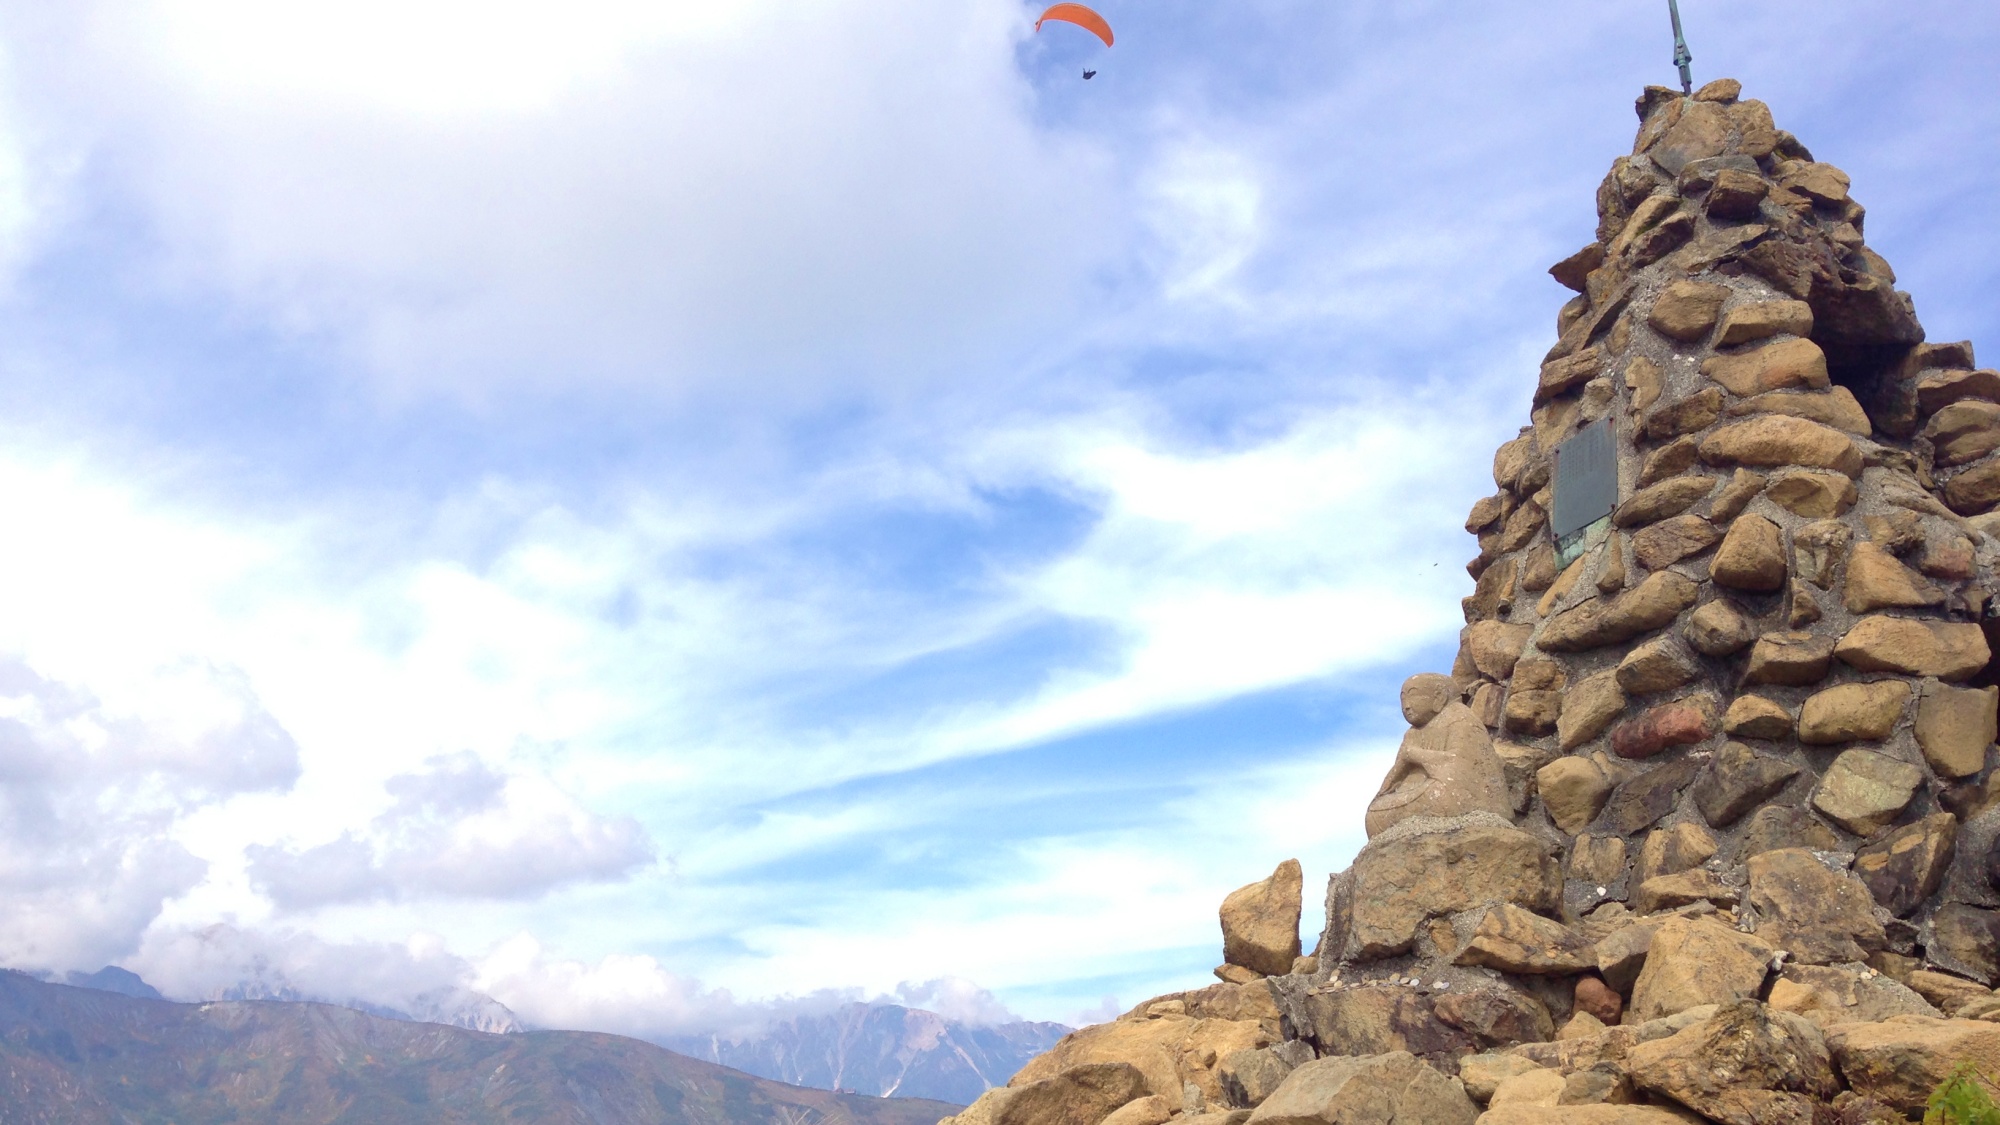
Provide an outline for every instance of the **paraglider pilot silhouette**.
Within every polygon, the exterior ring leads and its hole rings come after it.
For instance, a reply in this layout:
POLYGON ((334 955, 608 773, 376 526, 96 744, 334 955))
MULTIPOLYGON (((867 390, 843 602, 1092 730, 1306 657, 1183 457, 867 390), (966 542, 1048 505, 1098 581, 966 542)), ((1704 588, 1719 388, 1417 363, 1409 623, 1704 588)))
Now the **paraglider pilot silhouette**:
MULTIPOLYGON (((1113 45, 1114 35, 1109 23, 1097 12, 1081 4, 1073 3, 1057 3, 1048 8, 1036 21, 1035 30, 1039 33, 1044 23, 1054 21, 1076 25, 1096 35, 1108 48, 1113 45)), ((1085 80, 1093 79, 1098 72, 1093 69, 1084 69, 1082 76, 1085 80)))

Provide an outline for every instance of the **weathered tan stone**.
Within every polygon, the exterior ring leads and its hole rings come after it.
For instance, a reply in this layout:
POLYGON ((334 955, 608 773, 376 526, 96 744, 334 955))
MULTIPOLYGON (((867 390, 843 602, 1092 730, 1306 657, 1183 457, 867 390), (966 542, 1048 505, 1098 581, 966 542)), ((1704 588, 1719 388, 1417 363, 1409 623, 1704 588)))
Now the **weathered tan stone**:
POLYGON ((1949 1017, 1954 1016, 1970 1004, 1992 998, 1994 994, 1990 989, 1969 979, 1941 972, 1918 969, 1909 973, 1904 982, 1914 991, 1949 1017))
POLYGON ((1464 1057, 1459 1064, 1459 1077, 1468 1093, 1476 1102, 1485 1103, 1489 1101, 1501 1083, 1509 1078, 1532 1071, 1547 1069, 1529 1060, 1508 1052, 1488 1052, 1464 1057))
POLYGON ((1607 927, 1596 939, 1599 973, 1611 989, 1625 994, 1630 991, 1643 967, 1655 934, 1667 920, 1666 915, 1648 918, 1626 919, 1622 923, 1607 927))
POLYGON ((1713 698, 1703 695, 1654 706, 1636 718, 1613 729, 1610 747, 1619 757, 1634 760, 1649 758, 1671 748, 1703 741, 1716 730, 1719 708, 1713 698))
POLYGON ((1805 701, 1800 713, 1798 736, 1801 742, 1813 745, 1827 745, 1860 740, 1876 741, 1886 738, 1900 719, 1913 693, 1909 683, 1900 679, 1841 684, 1816 693, 1805 701))
POLYGON ((1625 559, 1624 534, 1618 531, 1612 531, 1607 535, 1605 544, 1600 554, 1602 560, 1595 583, 1599 593, 1607 595, 1615 594, 1625 587, 1628 575, 1625 559))
POLYGON ((1692 657, 1674 637, 1661 636, 1634 648, 1620 663, 1615 671, 1616 682, 1623 691, 1634 694, 1651 694, 1674 689, 1694 681, 1699 672, 1692 657))
POLYGON ((1759 938, 1739 932, 1709 917, 1675 917, 1662 924, 1652 937, 1644 965, 1634 984, 1627 1018, 1645 1022, 1705 1004, 1721 1004, 1758 995, 1771 966, 1774 951, 1759 938))
POLYGON ((1698 456, 1697 443, 1690 437, 1681 437, 1660 447, 1646 458, 1635 486, 1642 489, 1679 475, 1694 465, 1698 456))
POLYGON ((1832 871, 1805 848, 1771 850, 1748 858, 1749 889, 1748 900, 1761 919, 1755 935, 1776 948, 1786 949, 1797 962, 1820 964, 1859 961, 1885 945, 1884 927, 1875 918, 1873 897, 1861 881, 1848 873, 1832 871))
POLYGON ((1507 901, 1543 912, 1555 909, 1561 898, 1560 869, 1536 837, 1498 817, 1473 815, 1442 822, 1407 822, 1369 841, 1353 864, 1336 899, 1335 952, 1371 960, 1407 950, 1425 919, 1507 901))
POLYGON ((1573 844, 1569 858, 1569 877, 1594 883, 1609 883, 1615 881, 1625 869, 1626 848, 1625 841, 1619 836, 1578 835, 1573 844))
POLYGON ((1758 639, 1749 656, 1743 680, 1745 685, 1767 684, 1789 686, 1804 686, 1819 682, 1827 675, 1836 647, 1830 639, 1803 632, 1770 633, 1758 639))
POLYGON ((1560 614, 1545 625, 1536 643, 1544 652, 1574 652, 1621 642, 1669 624, 1682 611, 1693 605, 1699 592, 1694 582, 1674 572, 1655 572, 1636 587, 1612 599, 1592 598, 1560 614))
POLYGON ((1718 542, 1722 533, 1708 520, 1696 515, 1680 515, 1646 527, 1633 534, 1634 556, 1639 565, 1649 570, 1661 570, 1684 558, 1700 554, 1718 542))
POLYGON ((1717 483, 1716 478, 1703 475, 1687 475, 1673 477, 1643 489, 1617 507, 1613 515, 1614 526, 1624 528, 1646 525, 1682 513, 1709 494, 1717 483))
POLYGON ((1606 249, 1602 243, 1593 242, 1550 268, 1549 274, 1566 287, 1580 294, 1585 293, 1587 276, 1604 263, 1606 249))
POLYGON ((1742 354, 1713 356, 1701 365, 1701 373, 1740 397, 1795 388, 1823 390, 1831 385, 1824 354, 1816 343, 1804 338, 1791 338, 1766 345, 1742 354))
MULTIPOLYGON (((1297 1028, 1322 1054, 1364 1056, 1407 1050, 1423 1058, 1441 1061, 1477 1048, 1476 1038, 1440 1018, 1432 998, 1411 985, 1374 985, 1328 989, 1307 994, 1303 1000, 1304 1027, 1297 1028)), ((1441 919, 1433 927, 1450 929, 1441 919)))
POLYGON ((1099 1125, 1163 1125, 1175 1114, 1175 1105, 1166 1098, 1158 1095, 1150 1095, 1128 1103, 1105 1118, 1099 1125))
POLYGON ((1580 1104, 1552 1107, 1529 1105, 1506 1106, 1490 1110, 1478 1119, 1479 1125, 1688 1125, 1688 1118, 1669 1109, 1633 1104, 1580 1104))
POLYGON ((1558 1071, 1543 1068, 1505 1079, 1498 1085, 1490 1103, 1492 1107, 1502 1109, 1509 1107, 1552 1107, 1557 1106, 1566 1087, 1565 1077, 1558 1071))
POLYGON ((1760 808, 1749 817, 1740 841, 1740 854, 1744 857, 1784 848, 1802 847, 1820 850, 1831 850, 1840 846, 1839 836, 1806 808, 1774 805, 1760 808))
POLYGON ((1740 889, 1724 883, 1713 873, 1703 868, 1649 878, 1638 884, 1632 898, 1634 908, 1644 913, 1654 913, 1704 902, 1720 907, 1733 907, 1740 901, 1740 889))
POLYGON ((1546 1004, 1523 990, 1508 986, 1448 992, 1435 998, 1435 1010, 1440 1021, 1469 1034, 1483 1047, 1546 1041, 1554 1034, 1554 1023, 1546 1004))
POLYGON ((1660 405, 1645 415, 1642 427, 1643 434, 1651 440, 1662 441, 1701 431, 1714 423, 1721 416, 1725 401, 1723 391, 1717 387, 1706 387, 1682 398, 1660 405))
POLYGON ((1895 830, 1858 851, 1853 870, 1882 907, 1899 916, 1908 914, 1937 891, 1954 857, 1958 822, 1952 812, 1938 812, 1895 830))
POLYGON ((1817 1027, 1801 1016, 1771 1009, 1753 998, 1723 1005, 1712 1018, 1669 1037, 1633 1046, 1626 1065, 1636 1087, 1685 1105, 1713 1121, 1737 1125, 1764 1125, 1779 1121, 1812 1122, 1814 1103, 1830 1099, 1841 1088, 1827 1047, 1817 1027))
POLYGON ((1836 207, 1847 200, 1850 180, 1846 173, 1831 164, 1808 162, 1789 170, 1778 180, 1781 186, 1801 194, 1819 206, 1836 207))
POLYGON ((1796 727, 1790 712, 1780 704, 1758 695, 1742 695, 1732 701, 1723 721, 1724 731, 1732 736, 1765 740, 1776 740, 1790 737, 1796 727))
POLYGON ((1714 836, 1701 826, 1690 821, 1682 821, 1671 826, 1656 829, 1648 834, 1637 860, 1635 875, 1642 882, 1659 876, 1676 874, 1699 867, 1716 854, 1717 844, 1714 836))
POLYGON ((1089 1026, 1066 1035, 1055 1046, 1030 1061, 1008 1081, 1010 1086, 1024 1087, 1055 1078, 1072 1069, 1087 1066, 1124 1064, 1136 1068, 1142 1079, 1124 1100, 1156 1093, 1177 1099, 1182 1092, 1181 1059, 1183 1049, 1202 1021, 1185 1016, 1168 1016, 1138 1020, 1119 1020, 1089 1026))
POLYGON ((1963 515, 1974 515, 1988 511, 2000 500, 2000 458, 1986 460, 1955 476, 1946 482, 1944 490, 1945 500, 1953 511, 1963 515))
POLYGON ((1516 689, 1508 694, 1503 717, 1504 726, 1509 732, 1538 738, 1555 730, 1563 705, 1563 693, 1555 690, 1524 690, 1516 689))
POLYGON ((964 1125, 1099 1125, 1116 1110, 1147 1094, 1142 1073, 1130 1064, 1112 1061, 1077 1065, 1034 1081, 990 1090, 959 1116, 942 1119, 939 1125, 954 1122, 964 1125))
POLYGON ((1278 1088, 1250 1114, 1249 1125, 1392 1125, 1397 1121, 1444 1125, 1472 1125, 1480 1113, 1459 1082, 1448 1078, 1406 1051, 1378 1055, 1323 1058, 1307 1063, 1292 1071, 1278 1088))
POLYGON ((1962 535, 1949 534, 1941 536, 1927 537, 1918 566, 1921 572, 1932 577, 1953 581, 1963 581, 1974 576, 1976 563, 1975 549, 1970 539, 1962 535))
POLYGON ((1773 1009, 1803 1016, 1824 1030, 1837 1024, 1861 1021, 1880 1021, 1905 1014, 1938 1019, 1940 1012, 1914 991, 1883 974, 1854 965, 1815 965, 1787 964, 1770 989, 1768 1002, 1773 1009))
POLYGON ((1690 615, 1683 632, 1691 647, 1704 655, 1719 658, 1733 654, 1751 643, 1757 636, 1755 624, 1749 617, 1727 601, 1712 601, 1701 606, 1690 615))
MULTIPOLYGON (((1804 338, 1811 335, 1813 324, 1812 308, 1804 301, 1780 299, 1737 305, 1723 314, 1717 346, 1728 347, 1782 334, 1804 338)), ((1764 183, 1757 178, 1756 198, 1762 200, 1764 183)))
POLYGON ((1719 584, 1738 589, 1761 592, 1777 590, 1784 586, 1787 570, 1783 534, 1776 524, 1762 516, 1747 513, 1733 521, 1711 564, 1711 577, 1719 584))
POLYGON ((1847 525, 1836 520, 1821 520, 1798 527, 1793 537, 1795 563, 1799 576, 1822 589, 1830 589, 1838 567, 1845 561, 1852 538, 1852 531, 1847 525))
MULTIPOLYGON (((1905 555, 1922 545, 1924 538, 1923 522, 1914 510, 1891 510, 1866 515, 1863 522, 1868 538, 1881 548, 1894 555, 1905 555)), ((1884 488, 1885 496, 1895 494, 1888 488, 1884 488)), ((1927 495, 1924 503, 1929 502, 1927 495)))
POLYGON ((1596 954, 1592 940, 1562 924, 1508 903, 1491 907, 1478 924, 1471 939, 1452 961, 1460 965, 1482 965, 1506 972, 1535 975, 1568 975, 1596 967, 1596 954))
POLYGON ((1234 890, 1222 903, 1219 914, 1223 938, 1224 960, 1269 975, 1284 975, 1301 952, 1299 929, 1302 905, 1302 869, 1297 859, 1289 859, 1280 864, 1270 877, 1234 890))
POLYGON ((1725 286, 1688 280, 1681 280, 1669 284, 1656 300, 1646 321, 1656 331, 1677 341, 1694 342, 1704 338, 1714 326, 1723 304, 1731 291, 1725 286))
POLYGON ((1468 514, 1465 524, 1465 531, 1475 534, 1502 519, 1512 511, 1513 501, 1511 494, 1503 491, 1483 498, 1476 502, 1468 514))
POLYGON ((1825 392, 1773 392, 1760 394, 1732 405, 1728 411, 1729 415, 1738 417, 1760 414, 1778 414, 1807 419, 1858 436, 1869 436, 1874 428, 1867 414, 1847 388, 1836 386, 1825 392))
POLYGON ((1965 399, 1945 406, 1929 419, 1922 434, 1933 443, 1935 462, 1942 467, 1969 463, 2000 446, 2000 404, 1973 399, 1965 399))
POLYGON ((1614 672, 1606 671, 1587 677, 1575 685, 1563 698, 1558 726, 1558 745, 1561 750, 1569 751, 1595 738, 1623 713, 1626 701, 1614 672))
POLYGON ((1844 600, 1849 613, 1862 614, 1885 608, 1916 607, 1935 605, 1944 602, 1944 592, 1906 567, 1889 552, 1874 543, 1863 541, 1853 545, 1848 561, 1844 600))
POLYGON ((1919 410, 1925 413, 1935 412, 1954 402, 1969 398, 2000 401, 2000 371, 1988 370, 1952 370, 1932 373, 1920 378, 1915 389, 1919 410))
POLYGON ((1958 902, 1948 902, 1937 909, 1930 921, 1930 932, 1925 951, 1929 960, 1943 969, 1973 978, 1991 986, 2000 976, 2000 912, 1958 902))
POLYGON ((1978 1020, 1934 1020, 1913 1016, 1897 1016, 1881 1022, 1850 1023, 1831 1027, 1824 1034, 1838 1069, 1852 1089, 1914 1119, 1923 1113, 1931 1093, 1962 1063, 1969 1063, 1985 1074, 2000 1073, 2000 1025, 1978 1020))
POLYGON ((2000 687, 1961 689, 1931 682, 1924 687, 1915 722, 1915 735, 1927 762, 1943 778, 1960 778, 1974 775, 1983 769, 1996 736, 1996 703, 2000 703, 2000 687))
POLYGON ((1733 471, 1729 480, 1710 505, 1709 519, 1719 525, 1727 523, 1740 515, 1750 502, 1760 494, 1766 483, 1766 476, 1747 469, 1739 468, 1733 471))
POLYGON ((1720 829, 1729 826, 1786 786, 1801 770, 1798 766, 1782 759, 1758 754, 1740 743, 1731 742, 1724 746, 1692 789, 1692 797, 1706 820, 1720 829))
POLYGON ((1537 788, 1553 822, 1565 833, 1574 835, 1591 822, 1601 810, 1613 787, 1613 783, 1595 763, 1586 757, 1570 756, 1558 758, 1544 766, 1537 772, 1537 788))
POLYGON ((1862 671, 1891 672, 1917 676, 1933 676, 1950 681, 1964 680, 1985 666, 1991 654, 1978 624, 1923 621, 1872 615, 1857 622, 1835 646, 1834 655, 1848 665, 1862 671))
POLYGON ((1584 384, 1602 374, 1605 366, 1605 358, 1601 349, 1592 346, 1544 364, 1542 368, 1535 399, 1537 405, 1584 384))
POLYGON ((1774 476, 1764 493, 1777 505, 1794 514, 1809 519, 1821 519, 1840 515, 1851 509, 1858 499, 1858 490, 1853 480, 1843 474, 1806 470, 1784 470, 1774 476))
POLYGON ((1559 754, 1554 748, 1530 743, 1498 742, 1493 749, 1500 761, 1512 808, 1515 815, 1525 812, 1532 796, 1538 791, 1536 773, 1559 754))
POLYGON ((1625 382, 1631 393, 1631 408, 1635 414, 1642 416, 1658 401, 1663 385, 1663 371, 1655 362, 1648 358, 1640 356, 1632 359, 1627 365, 1625 372, 1625 382))
POLYGON ((1584 557, 1577 557, 1548 586, 1537 606, 1537 612, 1544 617, 1549 616, 1557 606, 1569 598, 1587 568, 1588 560, 1584 557))
POLYGON ((1914 796, 1924 777, 1921 768, 1871 750, 1851 749, 1840 754, 1824 775, 1812 799, 1813 807, 1855 835, 1869 836, 1895 820, 1914 796))
MULTIPOLYGON (((1756 216, 1760 205, 1769 192, 1769 184, 1755 173, 1734 169, 1724 169, 1719 172, 1707 198, 1707 211, 1712 218, 1724 222, 1745 220, 1756 216)), ((1735 343, 1759 337, 1751 335, 1732 340, 1725 336, 1724 343, 1735 343)))
POLYGON ((1838 471, 1852 477, 1861 475, 1862 456, 1849 435, 1815 422, 1783 415, 1761 415, 1721 426, 1700 441, 1701 460, 1714 465, 1740 465, 1754 467, 1776 467, 1789 465, 1838 471))

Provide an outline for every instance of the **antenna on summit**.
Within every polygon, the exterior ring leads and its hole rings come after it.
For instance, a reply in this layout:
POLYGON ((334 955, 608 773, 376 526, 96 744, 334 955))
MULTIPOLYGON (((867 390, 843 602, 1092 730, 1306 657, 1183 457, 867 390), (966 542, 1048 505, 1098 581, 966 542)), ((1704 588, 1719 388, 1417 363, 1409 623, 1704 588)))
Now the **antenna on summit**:
POLYGON ((1668 0, 1675 41, 1674 63, 1678 68, 1684 95, 1692 95, 1692 83, 1689 65, 1693 60, 1684 38, 1677 0, 1668 0))

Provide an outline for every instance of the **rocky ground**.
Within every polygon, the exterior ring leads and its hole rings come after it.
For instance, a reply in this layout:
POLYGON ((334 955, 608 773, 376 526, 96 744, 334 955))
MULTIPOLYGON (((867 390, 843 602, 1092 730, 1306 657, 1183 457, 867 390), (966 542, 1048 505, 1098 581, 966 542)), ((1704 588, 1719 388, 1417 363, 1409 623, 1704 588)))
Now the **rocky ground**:
POLYGON ((1638 140, 1600 187, 1598 240, 1550 271, 1575 292, 1537 378, 1531 424, 1495 454, 1495 493, 1474 506, 1466 528, 1480 539, 1460 652, 1451 674, 1413 676, 1401 698, 1411 728, 1367 817, 1368 845, 1328 886, 1326 928, 1313 955, 1300 955, 1301 873, 1294 861, 1224 901, 1222 983, 1149 1000, 1120 1018, 1071 1035, 948 1123, 962 1125, 1323 1125, 1718 1122, 1734 1125, 1850 1125, 1918 1119, 1932 1090, 1963 1061, 2000 1076, 2000 776, 1994 769, 2000 633, 2000 373, 1976 369, 1970 344, 1929 344, 1889 265, 1866 246, 1850 184, 1724 79, 1689 97, 1656 86, 1640 97, 1638 140))

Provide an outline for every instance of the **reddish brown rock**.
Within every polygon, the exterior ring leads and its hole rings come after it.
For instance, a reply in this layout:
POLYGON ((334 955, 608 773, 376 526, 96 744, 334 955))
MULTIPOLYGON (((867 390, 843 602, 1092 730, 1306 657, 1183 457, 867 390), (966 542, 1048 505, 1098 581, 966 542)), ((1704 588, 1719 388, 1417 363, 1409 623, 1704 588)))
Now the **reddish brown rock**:
POLYGON ((1698 697, 1653 707, 1632 721, 1620 725, 1613 730, 1610 744, 1615 754, 1627 759, 1642 760, 1674 747, 1700 742, 1714 733, 1717 723, 1716 708, 1712 699, 1698 697))

